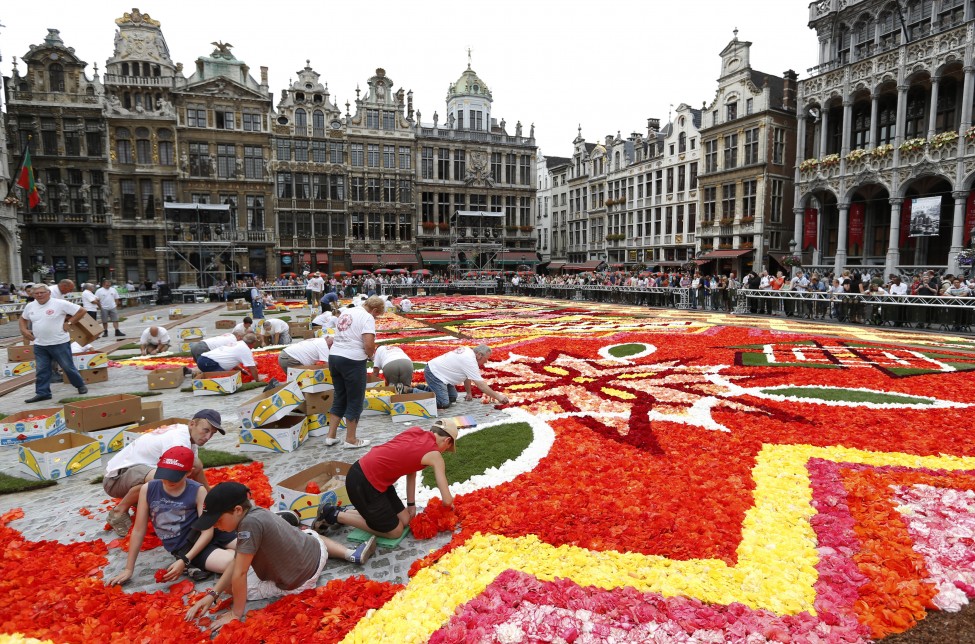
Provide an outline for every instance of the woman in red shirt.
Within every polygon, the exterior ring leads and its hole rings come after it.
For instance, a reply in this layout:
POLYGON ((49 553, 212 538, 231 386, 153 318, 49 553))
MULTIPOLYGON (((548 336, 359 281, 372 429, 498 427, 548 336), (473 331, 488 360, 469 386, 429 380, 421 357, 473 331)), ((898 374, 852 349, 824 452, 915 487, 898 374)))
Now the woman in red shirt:
POLYGON ((346 488, 353 510, 341 511, 337 506, 321 506, 313 528, 320 532, 323 527, 340 524, 352 526, 382 537, 398 539, 416 514, 415 497, 417 473, 427 467, 433 467, 435 477, 444 505, 450 508, 454 502, 448 486, 442 452, 455 451, 458 432, 456 422, 451 419, 438 419, 429 432, 414 425, 386 443, 372 449, 353 465, 346 478, 346 488), (394 484, 402 475, 407 477, 407 502, 405 507, 396 493, 394 484))

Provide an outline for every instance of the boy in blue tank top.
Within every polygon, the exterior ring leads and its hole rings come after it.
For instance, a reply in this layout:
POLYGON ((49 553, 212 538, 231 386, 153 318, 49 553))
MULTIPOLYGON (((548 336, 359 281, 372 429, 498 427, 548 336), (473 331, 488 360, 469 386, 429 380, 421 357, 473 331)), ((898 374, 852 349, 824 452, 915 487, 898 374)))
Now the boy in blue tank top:
POLYGON ((177 560, 168 567, 162 581, 172 581, 192 567, 204 571, 223 573, 233 561, 237 534, 213 529, 195 531, 191 526, 203 512, 203 504, 207 491, 199 482, 186 478, 193 466, 194 453, 186 447, 176 446, 165 451, 158 461, 154 479, 141 488, 131 536, 127 562, 124 570, 108 580, 107 585, 122 584, 130 579, 150 520, 163 545, 177 560))

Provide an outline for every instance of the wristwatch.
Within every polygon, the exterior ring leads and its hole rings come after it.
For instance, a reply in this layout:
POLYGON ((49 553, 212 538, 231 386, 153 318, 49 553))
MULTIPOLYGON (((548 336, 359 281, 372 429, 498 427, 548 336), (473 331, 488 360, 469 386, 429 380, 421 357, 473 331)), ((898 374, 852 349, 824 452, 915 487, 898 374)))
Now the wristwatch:
POLYGON ((181 554, 177 556, 179 560, 181 560, 188 568, 190 565, 190 561, 185 554, 181 554))
POLYGON ((213 597, 214 601, 215 601, 219 598, 219 594, 212 588, 205 590, 205 594, 213 597))

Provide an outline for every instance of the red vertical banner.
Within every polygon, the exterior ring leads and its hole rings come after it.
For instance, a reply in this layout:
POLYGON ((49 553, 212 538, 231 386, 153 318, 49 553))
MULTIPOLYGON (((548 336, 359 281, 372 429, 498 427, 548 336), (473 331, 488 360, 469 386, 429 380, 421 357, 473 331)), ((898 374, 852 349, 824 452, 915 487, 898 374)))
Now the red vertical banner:
POLYGON ((814 208, 806 208, 804 216, 804 222, 803 241, 801 250, 807 250, 811 245, 814 249, 818 247, 817 235, 818 231, 818 210, 814 208))
POLYGON ((913 200, 912 198, 905 198, 902 204, 901 213, 900 232, 899 247, 902 248, 906 247, 909 243, 910 223, 913 200))
POLYGON ((963 233, 964 245, 967 246, 972 242, 972 229, 975 228, 975 190, 969 192, 966 204, 966 213, 963 233))
POLYGON ((848 238, 848 248, 858 247, 862 247, 864 238, 865 210, 865 203, 854 203, 850 205, 849 215, 848 238))

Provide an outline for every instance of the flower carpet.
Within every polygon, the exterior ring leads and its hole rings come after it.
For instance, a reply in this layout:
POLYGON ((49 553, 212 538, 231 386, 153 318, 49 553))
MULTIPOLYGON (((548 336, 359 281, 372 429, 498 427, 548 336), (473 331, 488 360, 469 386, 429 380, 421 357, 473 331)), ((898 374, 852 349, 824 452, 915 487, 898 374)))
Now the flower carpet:
MULTIPOLYGON (((458 346, 486 342, 494 349, 484 377, 510 399, 509 417, 532 426, 533 440, 520 456, 454 486, 456 515, 431 514, 420 532, 431 533, 457 520, 450 543, 414 562, 405 586, 350 576, 272 604, 221 630, 216 641, 411 642, 867 642, 909 631, 933 613, 960 611, 975 597, 975 435, 970 431, 975 395, 975 344, 964 338, 854 329, 807 327, 797 322, 783 328, 714 315, 685 316, 615 305, 578 308, 542 300, 485 297, 416 297, 408 328, 432 331, 399 337, 408 356, 420 364, 458 346)), ((0 632, 64 642, 105 642, 136 635, 146 641, 206 641, 210 635, 181 620, 186 602, 197 595, 191 584, 182 581, 156 593, 126 593, 101 581, 108 545, 102 542, 28 542, 16 531, 16 511, 0 517, 0 537, 6 545, 0 564, 0 632)), ((261 468, 244 467, 215 476, 240 477, 264 491, 261 468)), ((420 487, 417 500, 437 511, 436 491, 420 487)), ((271 350, 258 360, 263 375, 276 369, 276 354, 271 350)))

